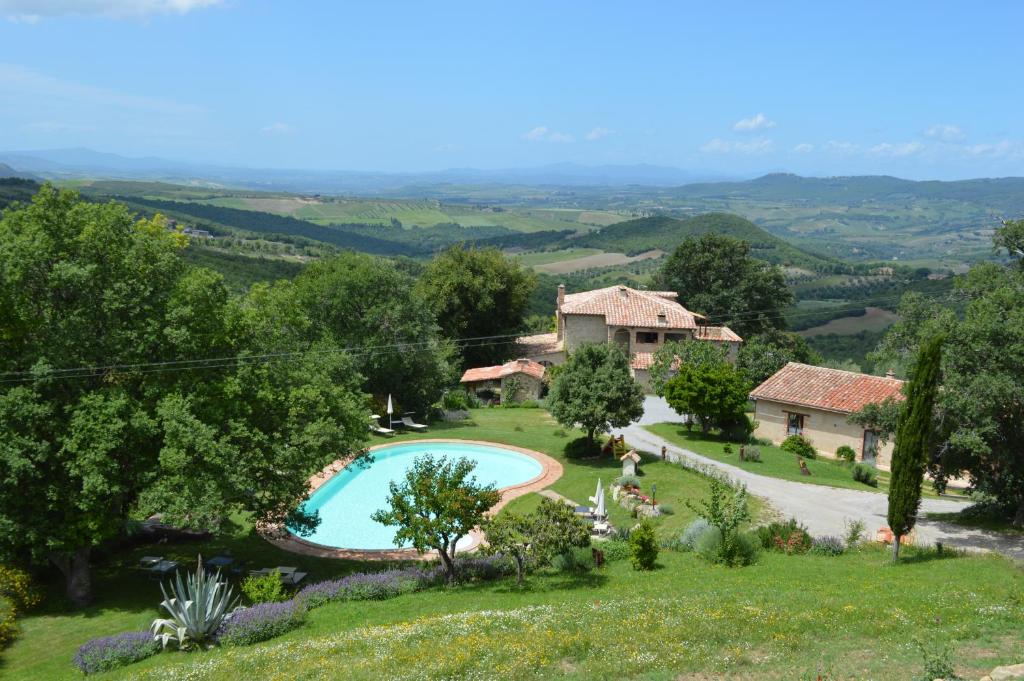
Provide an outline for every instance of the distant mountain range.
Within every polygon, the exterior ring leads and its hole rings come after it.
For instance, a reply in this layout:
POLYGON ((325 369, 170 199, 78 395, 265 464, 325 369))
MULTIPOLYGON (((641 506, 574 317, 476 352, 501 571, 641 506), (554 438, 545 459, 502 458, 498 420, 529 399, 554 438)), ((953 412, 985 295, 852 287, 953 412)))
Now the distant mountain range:
POLYGON ((491 170, 464 168, 427 172, 405 172, 391 173, 363 171, 283 169, 263 169, 189 163, 153 157, 133 158, 81 148, 0 152, 0 162, 22 173, 35 173, 47 178, 93 177, 111 179, 157 180, 181 183, 298 192, 373 194, 421 185, 460 184, 478 185, 485 184, 540 186, 618 186, 639 185, 669 187, 694 182, 729 179, 719 175, 695 173, 677 168, 645 164, 589 166, 571 163, 561 163, 529 168, 491 170))

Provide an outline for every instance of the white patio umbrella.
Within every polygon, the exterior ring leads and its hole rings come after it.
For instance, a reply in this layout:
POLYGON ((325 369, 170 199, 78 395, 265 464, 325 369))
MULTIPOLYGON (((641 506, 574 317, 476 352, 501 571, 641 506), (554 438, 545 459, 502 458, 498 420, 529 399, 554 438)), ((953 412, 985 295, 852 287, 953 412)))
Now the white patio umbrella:
POLYGON ((605 496, 603 488, 599 488, 598 490, 596 507, 595 512, 595 517, 599 518, 604 518, 607 514, 605 500, 605 496))
POLYGON ((595 490, 595 494, 588 499, 596 505, 599 497, 601 495, 602 487, 601 479, 599 477, 597 484, 597 486, 595 490))
POLYGON ((392 419, 393 409, 391 393, 390 395, 389 393, 386 410, 389 417, 389 428, 393 428, 393 417, 392 419))

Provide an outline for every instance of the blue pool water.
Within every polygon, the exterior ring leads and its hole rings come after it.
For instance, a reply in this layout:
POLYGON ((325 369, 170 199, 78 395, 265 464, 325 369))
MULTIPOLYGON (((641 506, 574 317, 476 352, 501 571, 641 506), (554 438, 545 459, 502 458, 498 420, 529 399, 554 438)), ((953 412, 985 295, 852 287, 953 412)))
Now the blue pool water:
MULTIPOLYGON (((372 520, 371 516, 376 510, 387 507, 389 482, 401 480, 416 456, 428 453, 453 459, 464 457, 476 463, 474 474, 481 484, 493 483, 499 488, 521 484, 540 476, 543 466, 531 457, 502 447, 450 442, 395 444, 373 451, 373 462, 366 467, 352 465, 341 471, 314 492, 304 506, 307 511, 319 511, 321 521, 314 533, 302 538, 325 546, 356 549, 394 549, 394 527, 386 527, 372 520)), ((468 545, 472 540, 466 536, 460 545, 468 545)))

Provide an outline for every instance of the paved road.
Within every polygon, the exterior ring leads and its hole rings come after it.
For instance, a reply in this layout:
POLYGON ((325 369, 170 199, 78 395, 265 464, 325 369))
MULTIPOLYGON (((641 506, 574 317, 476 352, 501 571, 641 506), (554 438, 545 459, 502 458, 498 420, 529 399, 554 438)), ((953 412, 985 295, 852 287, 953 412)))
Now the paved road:
MULTIPOLYGON (((783 516, 796 518, 808 527, 812 534, 842 536, 847 520, 861 519, 872 537, 878 528, 886 526, 887 498, 885 494, 801 483, 764 476, 708 458, 675 445, 641 427, 652 423, 680 421, 680 416, 670 409, 663 399, 649 396, 645 401, 645 414, 639 421, 615 432, 616 436, 622 433, 628 442, 650 452, 659 452, 663 445, 667 447, 669 460, 701 464, 713 467, 747 486, 750 493, 764 498, 783 516)), ((947 545, 976 550, 994 550, 1024 562, 1024 540, 929 520, 919 520, 918 525, 918 540, 927 543, 941 542, 947 545)), ((922 512, 954 512, 963 509, 966 502, 948 499, 925 499, 922 503, 922 512)))

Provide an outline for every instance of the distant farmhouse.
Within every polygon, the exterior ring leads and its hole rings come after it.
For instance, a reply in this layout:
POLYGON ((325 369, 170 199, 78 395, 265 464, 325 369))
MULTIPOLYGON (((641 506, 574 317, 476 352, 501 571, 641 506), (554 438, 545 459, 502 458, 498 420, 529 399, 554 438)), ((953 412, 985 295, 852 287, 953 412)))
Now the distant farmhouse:
POLYGON ((882 446, 877 433, 846 421, 849 415, 872 403, 880 403, 888 399, 902 399, 903 382, 890 376, 882 377, 790 362, 749 394, 755 405, 756 435, 777 443, 794 434, 808 438, 819 452, 834 457, 838 448, 844 445, 850 446, 857 453, 857 460, 872 463, 882 469, 889 470, 893 445, 889 442, 882 446))
POLYGON ((650 370, 654 353, 668 341, 698 340, 715 343, 723 347, 731 361, 735 361, 742 339, 726 326, 708 326, 706 317, 688 310, 679 303, 675 292, 661 291, 643 291, 620 285, 567 295, 564 285, 559 285, 556 305, 557 332, 523 337, 517 340, 517 354, 545 365, 559 364, 565 361, 565 355, 583 343, 615 342, 622 348, 629 358, 634 377, 646 390, 650 389, 650 370))
POLYGON ((463 375, 460 382, 468 391, 478 395, 489 392, 501 395, 503 399, 512 401, 535 400, 542 396, 545 367, 537 362, 525 358, 510 361, 502 365, 468 369, 463 375))
POLYGON ((167 231, 178 231, 189 236, 197 238, 214 238, 212 234, 207 230, 198 229, 188 226, 179 227, 178 221, 170 218, 167 222, 167 231))

